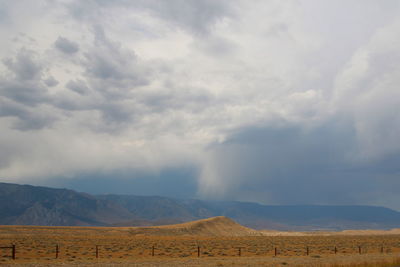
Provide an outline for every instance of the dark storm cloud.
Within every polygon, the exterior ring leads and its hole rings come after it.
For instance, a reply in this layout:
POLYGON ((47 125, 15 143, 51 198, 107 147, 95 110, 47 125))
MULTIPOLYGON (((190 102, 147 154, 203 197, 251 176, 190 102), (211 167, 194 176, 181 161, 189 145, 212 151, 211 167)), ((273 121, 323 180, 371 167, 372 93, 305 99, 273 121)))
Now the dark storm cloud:
POLYGON ((365 160, 358 146, 356 132, 352 126, 353 122, 346 120, 329 121, 318 127, 311 129, 306 129, 300 126, 268 127, 246 127, 231 135, 228 140, 219 145, 211 146, 210 151, 215 161, 213 170, 216 176, 223 181, 219 187, 225 188, 223 198, 235 198, 243 200, 256 201, 272 204, 365 204, 394 205, 390 202, 390 198, 400 193, 398 175, 400 168, 398 164, 400 157, 400 153, 393 153, 379 159, 365 160))
POLYGON ((55 42, 55 47, 64 53, 69 54, 73 54, 78 52, 79 50, 79 45, 76 43, 69 40, 65 38, 60 36, 55 42))
POLYGON ((192 198, 195 194, 197 189, 195 177, 197 176, 198 169, 193 166, 183 166, 179 168, 167 168, 157 173, 145 172, 141 172, 133 170, 116 170, 112 172, 86 173, 79 174, 72 178, 67 178, 61 177, 44 181, 40 181, 38 184, 45 184, 49 186, 69 188, 93 194, 123 194, 146 195, 155 195, 182 198, 192 198))
POLYGON ((210 150, 216 160, 214 172, 224 183, 227 188, 225 198, 237 197, 246 200, 256 200, 268 203, 293 204, 311 204, 328 203, 333 204, 366 203, 377 190, 387 190, 381 170, 387 170, 392 177, 400 170, 396 163, 400 154, 389 156, 385 161, 365 162, 359 160, 355 132, 351 130, 351 125, 338 121, 332 121, 322 126, 311 130, 303 129, 297 126, 288 127, 244 128, 230 137, 226 142, 211 147, 210 150))

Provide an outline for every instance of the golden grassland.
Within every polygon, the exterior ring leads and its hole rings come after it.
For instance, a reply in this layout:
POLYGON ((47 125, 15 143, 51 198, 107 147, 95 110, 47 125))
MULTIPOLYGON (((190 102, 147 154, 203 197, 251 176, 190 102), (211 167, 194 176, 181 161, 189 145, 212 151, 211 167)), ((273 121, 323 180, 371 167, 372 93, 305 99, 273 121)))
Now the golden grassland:
MULTIPOLYGON (((272 235, 268 236, 258 234, 253 231, 246 235, 239 234, 227 235, 221 224, 209 226, 203 222, 199 226, 206 228, 208 234, 198 235, 191 234, 193 227, 198 228, 199 224, 186 224, 182 226, 189 231, 183 231, 181 226, 173 226, 141 228, 119 227, 108 228, 104 227, 49 227, 27 226, 0 226, 0 247, 6 247, 14 244, 16 248, 16 260, 11 259, 11 249, 0 249, 0 264, 15 266, 54 266, 58 265, 101 266, 117 265, 122 266, 400 266, 400 235, 396 234, 369 234, 356 235, 356 231, 351 234, 315 234, 272 235), (56 258, 56 245, 59 246, 58 258, 56 258), (96 257, 96 245, 98 249, 98 257, 96 257), (197 252, 200 246, 200 258, 197 252), (217 235, 219 229, 223 234, 217 235), (171 230, 168 235, 165 229, 171 230), (275 248, 278 249, 275 257, 275 248)), ((246 232, 248 228, 237 228, 233 225, 228 226, 228 230, 242 230, 246 232)))

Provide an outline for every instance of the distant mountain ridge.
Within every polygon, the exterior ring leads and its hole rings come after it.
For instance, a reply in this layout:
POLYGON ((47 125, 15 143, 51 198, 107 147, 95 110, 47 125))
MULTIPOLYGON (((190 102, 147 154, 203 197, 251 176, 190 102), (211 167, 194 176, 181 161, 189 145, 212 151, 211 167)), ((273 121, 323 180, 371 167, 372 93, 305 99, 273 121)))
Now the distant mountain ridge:
POLYGON ((113 195, 101 195, 97 196, 66 189, 57 189, 35 186, 0 183, 0 224, 7 225, 47 225, 70 226, 143 226, 160 225, 184 222, 219 216, 226 216, 245 226, 256 229, 297 230, 332 230, 355 229, 387 229, 400 227, 400 212, 383 207, 367 206, 337 206, 315 205, 283 206, 272 206, 246 202, 226 201, 208 201, 187 199, 183 200, 172 198, 153 196, 113 195))
POLYGON ((21 185, 4 183, 0 183, 0 224, 33 225, 106 225, 117 220, 124 220, 132 218, 132 214, 124 208, 110 201, 102 200, 88 194, 82 193, 78 193, 74 191, 65 189, 55 189, 51 188, 26 185, 21 185))

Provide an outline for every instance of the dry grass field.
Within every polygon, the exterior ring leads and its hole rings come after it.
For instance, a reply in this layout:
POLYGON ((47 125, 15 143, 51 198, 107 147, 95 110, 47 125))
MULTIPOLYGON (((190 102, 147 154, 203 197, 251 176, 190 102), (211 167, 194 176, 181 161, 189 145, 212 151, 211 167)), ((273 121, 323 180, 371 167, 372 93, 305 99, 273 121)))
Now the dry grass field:
POLYGON ((224 218, 218 218, 172 226, 139 228, 131 227, 117 227, 113 228, 99 227, 49 227, 27 226, 0 226, 0 247, 7 247, 14 244, 16 248, 16 260, 11 259, 11 249, 0 248, 0 264, 5 265, 44 266, 67 265, 94 266, 108 266, 112 265, 131 266, 288 266, 400 266, 400 235, 393 231, 389 234, 361 232, 330 233, 295 233, 277 234, 277 232, 258 232, 244 227, 224 218), (56 244, 59 248, 58 259, 56 252, 56 244), (368 263, 377 265, 364 265, 368 263))

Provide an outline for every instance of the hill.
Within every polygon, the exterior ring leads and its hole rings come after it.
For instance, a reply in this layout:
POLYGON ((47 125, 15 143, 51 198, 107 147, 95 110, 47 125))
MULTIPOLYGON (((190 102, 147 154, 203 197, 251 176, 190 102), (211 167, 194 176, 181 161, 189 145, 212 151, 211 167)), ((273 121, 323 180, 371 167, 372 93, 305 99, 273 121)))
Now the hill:
POLYGON ((223 216, 231 218, 242 225, 255 229, 294 230, 298 231, 360 229, 381 229, 400 228, 400 213, 384 207, 364 206, 333 206, 313 205, 279 206, 262 205, 255 203, 228 201, 207 201, 186 199, 185 200, 154 196, 108 195, 95 196, 66 189, 57 189, 35 186, 0 183, 0 224, 7 225, 42 225, 75 226, 149 226, 171 224, 175 224, 212 217, 223 216))
POLYGON ((174 235, 172 236, 181 235, 209 236, 245 236, 262 235, 255 230, 245 227, 224 216, 219 216, 180 224, 160 226, 146 227, 140 227, 132 228, 129 232, 136 235, 160 235, 165 236, 174 235))

